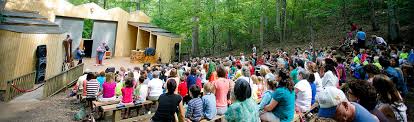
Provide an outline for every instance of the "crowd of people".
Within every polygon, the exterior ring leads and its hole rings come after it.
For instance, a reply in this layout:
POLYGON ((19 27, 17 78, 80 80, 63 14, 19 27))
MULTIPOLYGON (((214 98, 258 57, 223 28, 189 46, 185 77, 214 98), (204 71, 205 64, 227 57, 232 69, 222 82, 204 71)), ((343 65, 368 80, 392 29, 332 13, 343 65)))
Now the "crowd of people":
MULTIPOLYGON (((373 44, 369 46, 359 44, 349 54, 328 48, 315 49, 311 46, 305 49, 297 48, 290 50, 277 49, 272 52, 266 51, 258 56, 256 47, 253 48, 253 53, 247 57, 242 53, 238 56, 193 58, 179 63, 165 64, 153 66, 136 67, 129 69, 122 67, 116 72, 87 73, 80 77, 74 91, 84 95, 87 99, 103 101, 109 101, 119 99, 121 104, 141 102, 148 100, 156 102, 158 106, 151 120, 155 122, 180 121, 196 122, 203 119, 210 120, 221 114, 229 122, 243 121, 248 122, 264 121, 269 122, 290 122, 296 119, 307 121, 310 115, 318 121, 343 121, 366 122, 370 121, 391 122, 395 121, 407 122, 407 108, 403 102, 408 93, 408 84, 413 84, 412 73, 414 61, 414 51, 405 47, 391 46, 381 43, 373 44)), ((357 38, 366 37, 358 33, 357 38)), ((362 43, 363 39, 358 39, 357 43, 362 43)))

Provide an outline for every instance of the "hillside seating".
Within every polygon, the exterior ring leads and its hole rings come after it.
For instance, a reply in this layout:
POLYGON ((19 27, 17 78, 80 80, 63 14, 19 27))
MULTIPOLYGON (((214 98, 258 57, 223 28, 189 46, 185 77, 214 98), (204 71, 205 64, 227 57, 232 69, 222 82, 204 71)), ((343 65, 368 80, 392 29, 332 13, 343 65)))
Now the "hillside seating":
POLYGON ((104 113, 109 111, 113 111, 112 117, 112 121, 114 122, 117 121, 117 122, 121 120, 122 119, 121 116, 121 110, 129 108, 141 107, 150 106, 154 103, 151 101, 144 101, 144 102, 136 104, 132 103, 126 104, 120 105, 122 104, 116 104, 104 105, 99 107, 102 112, 104 113))

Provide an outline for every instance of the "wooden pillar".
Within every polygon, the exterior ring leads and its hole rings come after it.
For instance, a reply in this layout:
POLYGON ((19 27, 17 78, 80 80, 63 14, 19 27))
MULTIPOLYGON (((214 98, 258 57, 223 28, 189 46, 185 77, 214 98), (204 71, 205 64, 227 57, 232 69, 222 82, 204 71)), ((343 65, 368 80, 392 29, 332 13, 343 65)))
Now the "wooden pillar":
POLYGON ((121 110, 114 110, 113 113, 112 122, 119 122, 121 119, 121 110))

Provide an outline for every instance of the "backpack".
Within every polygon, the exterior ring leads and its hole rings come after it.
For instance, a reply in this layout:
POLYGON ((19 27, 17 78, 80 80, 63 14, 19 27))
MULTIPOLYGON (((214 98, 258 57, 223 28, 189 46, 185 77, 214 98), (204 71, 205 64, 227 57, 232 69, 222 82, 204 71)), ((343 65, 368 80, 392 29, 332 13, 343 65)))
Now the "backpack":
POLYGON ((357 66, 359 67, 356 67, 354 72, 353 75, 356 79, 365 79, 366 78, 366 74, 362 66, 357 66))

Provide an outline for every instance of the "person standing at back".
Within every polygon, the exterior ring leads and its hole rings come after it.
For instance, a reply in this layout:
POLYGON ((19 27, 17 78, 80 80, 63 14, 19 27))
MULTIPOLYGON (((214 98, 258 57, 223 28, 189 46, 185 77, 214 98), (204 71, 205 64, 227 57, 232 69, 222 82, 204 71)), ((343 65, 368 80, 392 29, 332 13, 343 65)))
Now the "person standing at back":
POLYGON ((187 80, 187 87, 189 90, 191 86, 196 84, 197 78, 196 74, 197 72, 196 68, 192 67, 191 70, 189 77, 188 75, 186 82, 187 80))
POLYGON ((365 48, 366 33, 365 33, 362 28, 363 27, 359 28, 357 34, 358 48, 360 49, 361 48, 365 48))
POLYGON ((225 76, 226 71, 224 67, 225 66, 219 65, 221 66, 217 67, 217 73, 219 78, 215 81, 213 81, 213 85, 215 86, 215 90, 216 102, 217 114, 219 115, 223 115, 227 109, 229 97, 230 96, 229 94, 231 90, 231 86, 232 82, 234 85, 234 82, 229 79, 226 79, 225 76))

